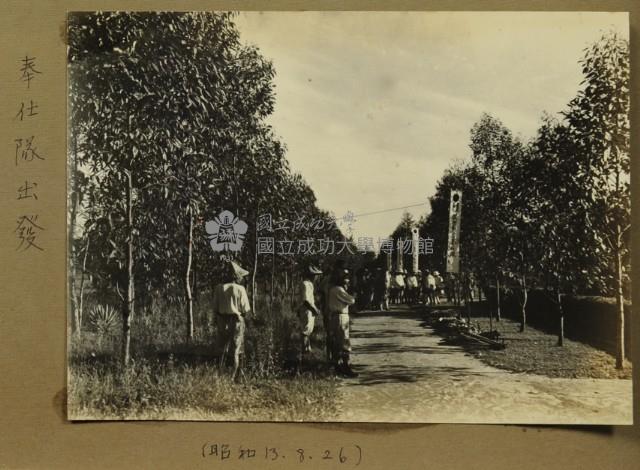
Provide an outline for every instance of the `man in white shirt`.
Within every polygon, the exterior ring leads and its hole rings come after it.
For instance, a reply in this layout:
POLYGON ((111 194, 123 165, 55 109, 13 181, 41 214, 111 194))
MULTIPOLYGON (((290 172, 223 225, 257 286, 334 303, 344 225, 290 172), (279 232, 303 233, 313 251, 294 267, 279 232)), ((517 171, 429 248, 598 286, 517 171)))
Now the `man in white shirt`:
POLYGON ((329 307, 329 293, 331 288, 337 284, 337 280, 346 272, 348 272, 345 268, 345 259, 337 259, 334 264, 331 270, 321 281, 319 290, 321 302, 321 307, 325 332, 327 361, 333 364, 333 355, 334 351, 333 340, 333 329, 332 316, 329 307))
POLYGON ((425 283, 425 288, 427 299, 427 304, 433 306, 436 302, 435 296, 436 286, 436 280, 431 272, 427 272, 427 276, 424 277, 425 283))
POLYGON ((349 324, 349 307, 355 303, 355 298, 347 292, 349 281, 348 273, 344 273, 338 280, 338 285, 333 286, 329 291, 328 303, 333 327, 333 341, 334 350, 332 358, 336 372, 347 377, 357 377, 358 374, 352 370, 349 363, 351 350, 349 324), (342 364, 338 363, 341 359, 342 364))
POLYGON ((406 295, 407 303, 412 304, 417 302, 418 281, 416 273, 412 272, 407 275, 406 280, 406 289, 407 293, 406 295))
POLYGON ((245 317, 250 311, 250 304, 245 287, 241 285, 242 279, 249 273, 233 261, 230 261, 226 267, 223 283, 216 285, 213 294, 213 312, 216 319, 218 339, 218 346, 220 350, 219 368, 222 373, 228 354, 232 352, 233 362, 232 380, 236 379, 240 363, 240 356, 244 351, 245 317))
POLYGON ((396 271, 393 277, 391 282, 392 298, 393 303, 398 304, 403 302, 405 286, 405 269, 401 269, 396 271))
POLYGON ((384 310, 387 311, 389 310, 389 298, 391 285, 391 281, 392 277, 390 271, 387 269, 385 269, 384 278, 386 292, 384 302, 384 310))
POLYGON ((436 304, 440 304, 440 296, 444 294, 444 280, 443 278, 438 271, 434 271, 433 275, 435 279, 435 298, 436 304))
POLYGON ((376 305, 380 311, 387 311, 389 308, 389 291, 391 279, 391 276, 388 270, 383 271, 381 267, 378 267, 376 271, 375 284, 375 297, 376 305))
POLYGON ((310 338, 315 326, 315 319, 317 315, 321 313, 315 302, 314 282, 318 275, 322 274, 322 271, 311 265, 304 270, 302 284, 300 290, 299 306, 300 326, 300 330, 302 345, 299 357, 300 364, 304 354, 311 351, 310 338))

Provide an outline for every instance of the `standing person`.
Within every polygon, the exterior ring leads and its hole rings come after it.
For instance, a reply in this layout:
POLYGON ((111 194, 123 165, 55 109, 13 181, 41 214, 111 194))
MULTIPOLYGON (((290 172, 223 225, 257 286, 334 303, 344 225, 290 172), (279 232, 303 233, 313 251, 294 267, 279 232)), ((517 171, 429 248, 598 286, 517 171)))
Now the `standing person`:
POLYGON ((326 359, 330 364, 332 361, 333 347, 331 341, 332 336, 331 331, 331 326, 329 306, 329 292, 333 283, 332 278, 332 274, 331 272, 324 275, 323 279, 321 280, 319 289, 323 324, 325 335, 326 359))
POLYGON ((406 280, 407 303, 412 304, 416 303, 417 299, 416 295, 418 287, 418 282, 416 273, 412 271, 412 272, 407 275, 406 280))
POLYGON ((395 304, 397 299, 398 287, 395 280, 397 272, 393 270, 390 274, 390 283, 389 292, 390 304, 395 304))
POLYGON ((454 273, 447 273, 446 276, 445 284, 445 288, 446 298, 448 303, 454 303, 455 289, 453 274, 454 273))
POLYGON ((334 334, 333 341, 334 350, 332 359, 336 373, 340 374, 346 377, 357 377, 357 373, 351 369, 350 362, 350 354, 351 350, 349 324, 349 307, 355 303, 355 298, 347 292, 349 282, 348 271, 345 270, 339 278, 337 284, 330 289, 329 294, 329 305, 334 334))
POLYGON ((388 269, 383 269, 379 267, 377 270, 377 274, 375 280, 375 299, 376 305, 380 311, 389 311, 389 302, 391 279, 391 275, 388 269))
POLYGON ((405 281, 404 277, 405 271, 404 269, 399 269, 395 274, 392 279, 392 299, 394 303, 399 304, 403 302, 405 286, 405 281))
POLYGON ((427 296, 427 303, 433 307, 436 303, 436 280, 432 272, 428 272, 427 276, 425 277, 425 281, 427 296))
POLYGON ((476 291, 477 287, 477 283, 475 275, 473 273, 469 273, 468 277, 469 279, 468 294, 471 301, 475 300, 474 299, 474 292, 476 291))
POLYGON ((233 361, 232 380, 236 379, 240 364, 240 356, 244 351, 245 317, 250 311, 250 304, 245 287, 240 283, 249 272, 233 261, 230 261, 225 268, 223 282, 215 286, 213 294, 213 312, 216 318, 218 339, 218 346, 220 350, 219 368, 221 373, 229 353, 232 354, 233 361))
POLYGON ((428 276, 430 271, 426 270, 421 280, 422 286, 422 302, 426 305, 430 304, 429 303, 429 289, 430 291, 428 276))
POLYGON ((302 276, 303 278, 300 291, 299 306, 300 323, 301 345, 299 359, 299 365, 301 364, 305 353, 311 352, 311 343, 310 339, 315 326, 315 317, 321 313, 315 302, 314 283, 318 275, 323 273, 313 265, 309 265, 304 271, 302 276))
POLYGON ((461 288, 461 280, 458 274, 453 274, 453 278, 454 304, 458 306, 461 305, 461 297, 462 293, 461 288))
POLYGON ((375 303, 380 311, 389 311, 389 292, 391 279, 391 275, 387 269, 383 270, 382 268, 378 267, 376 272, 375 283, 375 303))
POLYGON ((333 343, 333 329, 331 317, 331 312, 329 306, 329 293, 331 289, 336 283, 336 279, 344 269, 344 265, 345 263, 343 259, 337 259, 332 270, 324 276, 319 289, 321 298, 323 322, 325 333, 326 354, 328 363, 333 363, 333 354, 334 350, 333 343))
POLYGON ((364 268, 363 282, 361 288, 361 310, 368 310, 372 308, 374 283, 374 278, 373 273, 370 272, 368 268, 364 268))
POLYGON ((372 311, 376 308, 374 299, 375 295, 376 285, 377 280, 376 279, 376 275, 377 274, 372 271, 370 273, 368 292, 368 294, 369 306, 372 311))
POLYGON ((416 283, 415 296, 414 294, 416 304, 420 304, 421 303, 422 295, 423 281, 423 277, 422 273, 420 269, 419 268, 416 272, 416 283))
POLYGON ((398 279, 400 285, 399 294, 399 303, 405 303, 406 285, 406 279, 407 271, 403 268, 400 272, 401 274, 398 279))
POLYGON ((410 288, 408 280, 409 282, 410 273, 407 271, 403 271, 403 277, 405 288, 404 286, 402 298, 402 303, 407 303, 407 305, 410 301, 410 288))
POLYGON ((387 268, 384 273, 385 297, 384 302, 385 310, 388 311, 389 309, 389 301, 391 289, 392 280, 392 276, 391 273, 387 268))
POLYGON ((473 301, 473 297, 474 281, 472 273, 466 273, 463 277, 463 281, 462 290, 463 290, 462 297, 467 305, 468 304, 473 301))
POLYGON ((444 279, 437 270, 433 272, 436 284, 436 293, 435 297, 437 305, 438 304, 440 304, 440 296, 444 294, 444 279))

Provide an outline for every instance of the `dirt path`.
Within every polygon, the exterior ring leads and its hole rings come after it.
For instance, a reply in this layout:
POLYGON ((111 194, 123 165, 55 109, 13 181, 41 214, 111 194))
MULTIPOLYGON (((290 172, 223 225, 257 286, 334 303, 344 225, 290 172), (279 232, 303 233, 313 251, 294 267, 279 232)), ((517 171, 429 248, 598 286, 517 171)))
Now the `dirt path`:
POLYGON ((361 375, 355 379, 345 379, 340 388, 342 396, 338 420, 353 422, 451 422, 484 423, 592 424, 632 424, 632 386, 630 380, 574 379, 561 379, 521 373, 513 373, 486 365, 457 346, 441 345, 441 338, 422 322, 419 316, 405 307, 399 307, 390 313, 382 314, 375 312, 357 314, 353 317, 352 338, 354 367, 361 375))

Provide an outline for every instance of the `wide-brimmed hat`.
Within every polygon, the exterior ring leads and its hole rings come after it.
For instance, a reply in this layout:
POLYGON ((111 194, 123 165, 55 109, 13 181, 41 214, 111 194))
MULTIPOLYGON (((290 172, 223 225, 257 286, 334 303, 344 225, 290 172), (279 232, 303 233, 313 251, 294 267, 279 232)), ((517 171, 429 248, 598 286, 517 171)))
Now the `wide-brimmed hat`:
POLYGON ((439 275, 440 274, 437 270, 432 273, 435 275, 439 275))
POLYGON ((309 274, 316 275, 322 274, 322 272, 320 269, 313 265, 309 265, 307 268, 307 271, 309 274))
POLYGON ((235 276, 238 278, 242 278, 249 274, 249 271, 248 271, 243 268, 237 263, 234 261, 230 261, 229 264, 230 272, 235 276))

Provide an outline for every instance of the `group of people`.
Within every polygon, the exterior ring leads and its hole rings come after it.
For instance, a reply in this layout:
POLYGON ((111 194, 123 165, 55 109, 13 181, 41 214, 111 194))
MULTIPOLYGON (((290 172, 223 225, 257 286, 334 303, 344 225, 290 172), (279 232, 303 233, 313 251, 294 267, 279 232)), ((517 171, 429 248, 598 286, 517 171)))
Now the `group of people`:
MULTIPOLYGON (((350 326, 349 309, 356 301, 356 297, 349 293, 350 273, 344 266, 342 262, 338 262, 332 271, 318 283, 322 271, 313 265, 307 265, 303 271, 294 312, 298 318, 298 331, 300 335, 299 359, 300 363, 311 350, 311 337, 316 327, 317 317, 322 318, 326 336, 326 350, 327 358, 337 374, 347 377, 357 376, 350 363, 351 347, 349 330, 350 326)), ((248 272, 235 262, 230 260, 224 269, 222 282, 215 286, 213 294, 213 313, 217 324, 219 366, 222 371, 229 358, 232 363, 231 377, 235 380, 238 376, 240 365, 240 358, 244 350, 245 322, 251 308, 247 292, 242 283, 248 272)))
POLYGON ((454 302, 456 286, 454 276, 448 276, 447 282, 437 270, 427 271, 423 274, 420 270, 408 272, 402 268, 391 271, 379 267, 373 272, 365 268, 356 276, 357 306, 359 310, 377 309, 382 310, 388 310, 390 304, 400 304, 404 303, 411 304, 424 303, 428 305, 437 305, 441 303, 441 298, 446 295, 447 300, 454 302))
MULTIPOLYGON (((351 293, 351 278, 350 271, 344 265, 343 261, 339 259, 334 266, 331 272, 327 273, 319 283, 318 296, 320 308, 315 308, 316 315, 321 315, 324 326, 326 342, 326 353, 327 359, 337 374, 347 377, 354 377, 358 375, 351 367, 350 358, 351 354, 349 309, 356 303, 356 296, 351 293)), ((307 298, 308 293, 302 296, 302 320, 307 322, 302 330, 303 344, 303 354, 310 351, 310 336, 313 331, 309 326, 310 311, 307 298)), ((322 273, 316 266, 307 266, 305 274, 303 292, 309 292, 310 288, 322 273)), ((304 358, 301 354, 300 361, 304 358)))
MULTIPOLYGON (((440 304, 442 296, 446 295, 448 301, 458 304, 460 300, 460 280, 449 274, 445 280, 437 270, 422 272, 418 270, 408 273, 403 269, 392 271, 379 267, 375 270, 363 269, 354 276, 340 259, 326 275, 314 265, 306 265, 303 269, 294 310, 296 315, 299 335, 298 362, 302 363, 311 351, 311 337, 320 318, 323 323, 326 337, 326 357, 337 373, 348 378, 357 376, 350 363, 351 349, 349 308, 361 310, 374 309, 386 312, 391 304, 407 303, 412 304, 422 303, 432 306, 440 304), (351 286, 352 278, 356 285, 351 286)), ((244 346, 245 319, 251 308, 247 292, 241 281, 249 272, 231 260, 226 266, 221 283, 215 286, 213 296, 213 311, 217 324, 220 367, 224 366, 230 356, 233 363, 232 378, 236 379, 244 346)))

